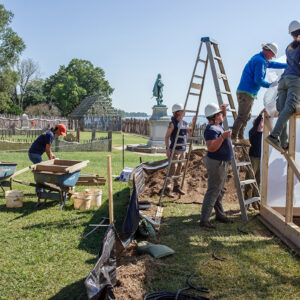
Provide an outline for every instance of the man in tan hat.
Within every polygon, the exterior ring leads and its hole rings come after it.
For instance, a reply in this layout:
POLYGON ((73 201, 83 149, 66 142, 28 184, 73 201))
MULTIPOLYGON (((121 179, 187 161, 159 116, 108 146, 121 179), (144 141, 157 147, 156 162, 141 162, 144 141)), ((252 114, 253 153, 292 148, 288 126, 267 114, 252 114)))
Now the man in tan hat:
POLYGON ((235 145, 241 143, 247 146, 250 146, 249 142, 244 139, 244 131, 247 124, 251 117, 251 111, 254 100, 257 96, 258 92, 261 87, 267 88, 277 86, 278 82, 277 81, 270 83, 265 81, 266 72, 267 68, 282 69, 286 68, 287 64, 274 62, 270 60, 277 55, 278 47, 276 43, 272 42, 270 43, 262 44, 262 51, 251 58, 246 65, 243 71, 239 85, 237 89, 238 115, 233 125, 232 132, 232 141, 235 145))

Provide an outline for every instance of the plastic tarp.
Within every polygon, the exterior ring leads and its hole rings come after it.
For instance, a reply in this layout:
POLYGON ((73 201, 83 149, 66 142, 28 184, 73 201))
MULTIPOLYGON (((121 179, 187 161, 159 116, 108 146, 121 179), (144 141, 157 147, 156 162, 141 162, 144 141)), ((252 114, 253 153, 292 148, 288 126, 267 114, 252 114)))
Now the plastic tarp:
MULTIPOLYGON (((287 162, 283 155, 278 152, 277 150, 272 147, 269 147, 269 164, 268 181, 267 204, 273 207, 285 207, 286 199, 286 191, 287 169, 287 162)), ((277 87, 268 88, 264 96, 264 105, 269 115, 272 116, 277 112, 276 109, 277 87)), ((271 69, 267 69, 266 81, 271 82, 279 79, 284 70, 271 69)), ((300 183, 295 176, 294 185, 294 207, 300 207, 300 183)), ((300 165, 300 139, 296 139, 296 151, 295 160, 298 165, 300 165)), ((299 136, 300 130, 300 121, 298 118, 296 125, 296 131, 299 136)), ((286 62, 286 58, 287 57, 283 56, 275 61, 286 62)), ((274 126, 276 122, 277 118, 272 118, 271 122, 274 126)))
POLYGON ((89 299, 96 300, 96 299, 103 300, 112 300, 116 299, 113 292, 113 287, 116 283, 116 234, 114 226, 110 225, 107 231, 103 240, 101 249, 99 253, 99 258, 96 263, 94 267, 86 279, 84 283, 86 287, 87 292, 89 299))

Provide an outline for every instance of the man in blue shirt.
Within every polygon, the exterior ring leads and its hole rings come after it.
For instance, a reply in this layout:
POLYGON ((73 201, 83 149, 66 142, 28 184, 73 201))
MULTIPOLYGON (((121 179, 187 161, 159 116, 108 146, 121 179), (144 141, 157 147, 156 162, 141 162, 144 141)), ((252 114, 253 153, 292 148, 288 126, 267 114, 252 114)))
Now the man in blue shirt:
POLYGON ((214 208, 216 215, 216 220, 225 223, 231 223, 230 219, 227 218, 222 205, 222 200, 224 193, 224 187, 227 176, 228 168, 233 156, 232 146, 230 140, 231 132, 230 130, 224 131, 222 125, 223 121, 226 116, 226 108, 229 104, 224 104, 219 107, 215 104, 208 104, 205 109, 205 115, 209 122, 205 130, 204 135, 208 152, 205 160, 205 164, 208 176, 207 189, 203 202, 200 220, 200 226, 210 228, 216 228, 209 220, 214 208))
POLYGON ((269 88, 270 87, 277 86, 278 82, 269 83, 265 81, 266 72, 267 68, 281 69, 286 68, 287 64, 283 63, 273 62, 270 60, 277 55, 278 47, 274 42, 271 43, 263 44, 261 52, 255 55, 249 60, 244 69, 242 75, 241 80, 237 89, 238 115, 233 125, 232 132, 232 142, 235 144, 241 143, 247 146, 250 146, 249 142, 244 139, 244 131, 247 124, 251 117, 251 110, 255 99, 261 87, 269 88))

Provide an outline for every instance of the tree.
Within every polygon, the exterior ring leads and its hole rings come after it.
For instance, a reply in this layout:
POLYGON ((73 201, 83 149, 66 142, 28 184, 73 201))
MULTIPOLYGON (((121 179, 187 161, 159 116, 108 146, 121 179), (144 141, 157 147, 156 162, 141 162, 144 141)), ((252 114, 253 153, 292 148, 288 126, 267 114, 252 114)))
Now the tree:
POLYGON ((16 86, 15 91, 15 98, 19 107, 23 108, 23 102, 26 91, 27 88, 31 81, 37 78, 39 67, 38 63, 33 61, 30 57, 21 61, 21 63, 17 63, 17 69, 19 77, 18 85, 16 86))
POLYGON ((30 105, 35 105, 43 103, 47 102, 46 101, 46 97, 43 93, 43 90, 44 80, 40 79, 37 79, 30 81, 25 90, 23 98, 23 109, 25 109, 30 105))
POLYGON ((18 60, 19 56, 25 48, 25 45, 22 39, 14 32, 10 26, 9 26, 11 22, 13 17, 13 13, 5 9, 1 3, 0 6, 0 113, 20 113, 20 111, 14 104, 11 99, 11 96, 18 80, 18 77, 16 72, 11 69, 18 60))
POLYGON ((104 71, 98 67, 94 67, 92 63, 86 60, 72 59, 66 68, 64 65, 60 67, 58 72, 46 79, 44 86, 44 94, 47 95, 48 101, 53 101, 66 117, 83 99, 84 97, 99 94, 103 95, 107 100, 111 102, 110 94, 112 94, 113 90, 106 79, 104 71))

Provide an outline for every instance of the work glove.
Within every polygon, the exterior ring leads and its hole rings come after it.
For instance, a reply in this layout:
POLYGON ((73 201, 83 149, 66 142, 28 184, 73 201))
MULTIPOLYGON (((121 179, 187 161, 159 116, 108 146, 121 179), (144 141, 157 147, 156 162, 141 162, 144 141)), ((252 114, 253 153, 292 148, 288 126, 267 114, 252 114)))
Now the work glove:
POLYGON ((278 85, 278 81, 275 81, 271 83, 270 86, 271 87, 276 87, 278 85))

